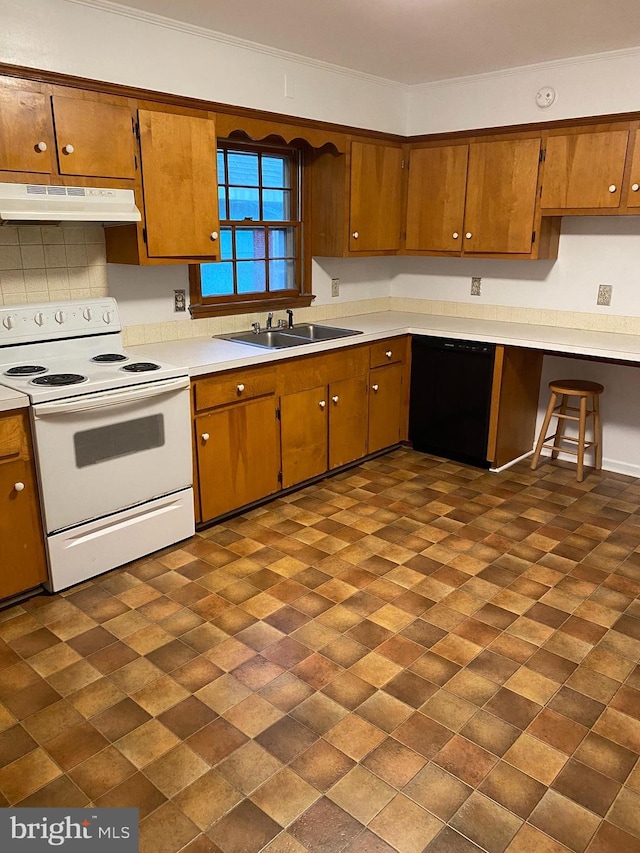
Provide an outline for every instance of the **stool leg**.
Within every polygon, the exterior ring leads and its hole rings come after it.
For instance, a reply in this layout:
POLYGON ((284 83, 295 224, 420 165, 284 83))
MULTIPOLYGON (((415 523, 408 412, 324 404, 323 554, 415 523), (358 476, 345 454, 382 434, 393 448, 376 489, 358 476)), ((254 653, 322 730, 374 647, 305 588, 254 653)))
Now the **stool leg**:
POLYGON ((584 463, 585 437, 587 410, 587 397, 583 395, 580 399, 579 427, 578 446, 577 469, 577 478, 578 482, 582 482, 584 478, 584 463))
POLYGON ((602 466, 602 430, 599 403, 599 395, 595 394, 593 398, 593 421, 595 448, 595 470, 601 470, 602 466))
MULTIPOLYGON (((558 418, 556 433, 554 440, 554 445, 559 446, 563 437, 566 424, 566 418, 558 418)), ((566 414, 568 402, 568 395, 563 394, 560 399, 559 414, 566 414)), ((552 459, 557 459, 559 454, 559 449, 553 449, 551 456, 552 459)))
POLYGON ((535 470, 538 464, 542 448, 553 412, 557 401, 557 395, 553 392, 552 392, 536 446, 535 449, 531 464, 531 470, 535 470))

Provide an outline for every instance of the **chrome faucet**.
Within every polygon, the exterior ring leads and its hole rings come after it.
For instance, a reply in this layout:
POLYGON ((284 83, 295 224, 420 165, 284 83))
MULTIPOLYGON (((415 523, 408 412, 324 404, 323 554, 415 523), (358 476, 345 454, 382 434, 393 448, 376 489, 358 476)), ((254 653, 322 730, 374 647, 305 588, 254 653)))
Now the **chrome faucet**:
POLYGON ((291 309, 286 309, 286 313, 288 316, 288 328, 292 329, 294 324, 293 317, 293 310, 291 309))
POLYGON ((251 324, 254 332, 255 334, 259 334, 261 330, 260 328, 260 324, 259 322, 255 322, 251 324))
POLYGON ((272 330, 273 312, 268 312, 266 324, 266 329, 268 330, 272 330))

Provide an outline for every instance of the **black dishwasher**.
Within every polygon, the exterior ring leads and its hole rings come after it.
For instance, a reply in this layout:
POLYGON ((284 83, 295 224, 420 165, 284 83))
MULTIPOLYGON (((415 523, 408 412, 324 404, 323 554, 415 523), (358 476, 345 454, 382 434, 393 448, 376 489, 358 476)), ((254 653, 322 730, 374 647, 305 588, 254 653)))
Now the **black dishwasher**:
POLYGON ((415 449, 488 469, 487 450, 495 344, 434 337, 414 336, 412 340, 412 356, 409 437, 415 449))

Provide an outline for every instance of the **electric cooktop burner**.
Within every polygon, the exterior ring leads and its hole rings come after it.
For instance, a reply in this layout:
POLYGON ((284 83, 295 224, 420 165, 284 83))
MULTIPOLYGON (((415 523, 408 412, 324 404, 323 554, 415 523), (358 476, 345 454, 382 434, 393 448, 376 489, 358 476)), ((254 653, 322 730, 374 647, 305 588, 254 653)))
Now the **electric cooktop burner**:
POLYGON ((47 368, 39 365, 20 365, 8 369, 4 374, 8 376, 29 376, 46 372, 47 368))
POLYGON ((103 354, 99 354, 93 357, 91 361, 99 363, 107 363, 118 362, 127 360, 127 356, 123 354, 117 353, 105 353, 103 354))
POLYGON ((122 367, 122 370, 130 372, 141 372, 152 371, 160 369, 160 366, 156 364, 148 362, 136 362, 122 367))
POLYGON ((66 373, 62 373, 58 374, 51 374, 44 376, 39 376, 32 380, 31 381, 32 384, 42 386, 62 386, 78 384, 85 381, 86 377, 80 374, 66 373))

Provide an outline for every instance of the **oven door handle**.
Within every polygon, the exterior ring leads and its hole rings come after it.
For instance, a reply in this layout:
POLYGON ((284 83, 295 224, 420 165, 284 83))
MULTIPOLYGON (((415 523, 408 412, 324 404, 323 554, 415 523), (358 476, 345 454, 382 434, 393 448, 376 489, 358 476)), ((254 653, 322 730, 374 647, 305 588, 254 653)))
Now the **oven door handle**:
POLYGON ((52 415, 73 413, 126 404, 143 399, 151 398, 171 393, 188 388, 190 383, 188 377, 179 377, 171 380, 161 381, 138 388, 101 392, 95 394, 60 402, 44 403, 34 406, 33 410, 36 418, 52 415))

